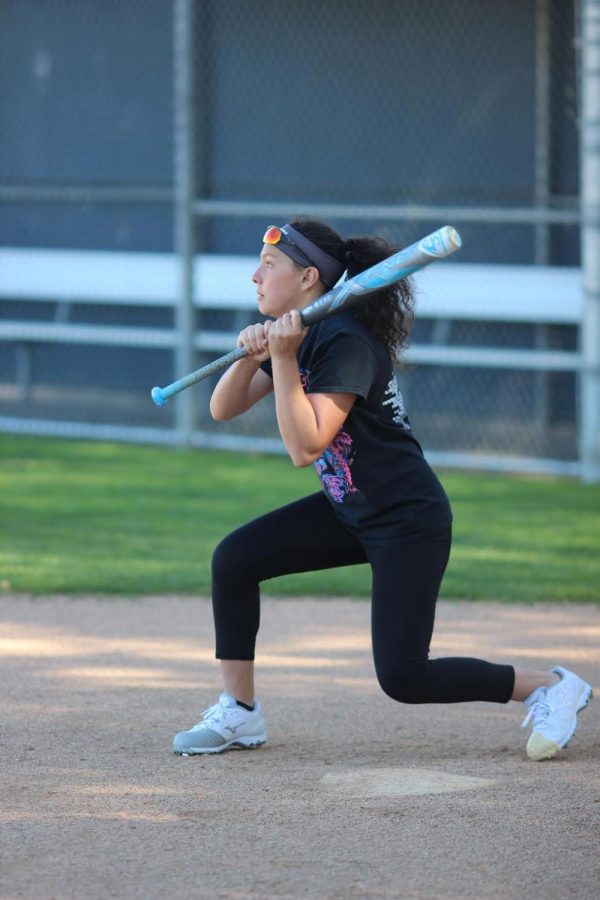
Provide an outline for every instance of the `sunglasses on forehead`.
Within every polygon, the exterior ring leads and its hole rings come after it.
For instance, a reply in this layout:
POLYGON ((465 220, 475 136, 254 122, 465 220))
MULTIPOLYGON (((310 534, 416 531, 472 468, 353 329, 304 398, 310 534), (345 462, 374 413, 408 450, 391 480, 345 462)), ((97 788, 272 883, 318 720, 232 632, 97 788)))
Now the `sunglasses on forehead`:
POLYGON ((263 243, 275 246, 280 243, 284 243, 289 245, 306 260, 309 265, 319 268, 316 264, 300 246, 293 241, 288 236, 279 226, 269 226, 266 231, 263 237, 263 243))

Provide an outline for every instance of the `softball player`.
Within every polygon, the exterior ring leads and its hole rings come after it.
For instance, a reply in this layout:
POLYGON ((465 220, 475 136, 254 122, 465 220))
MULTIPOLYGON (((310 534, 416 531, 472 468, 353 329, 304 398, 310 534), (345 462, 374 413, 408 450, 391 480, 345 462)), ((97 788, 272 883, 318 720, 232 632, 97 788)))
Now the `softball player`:
POLYGON ((411 283, 405 279, 371 296, 370 301, 303 329, 298 312, 334 286, 345 271, 350 278, 396 251, 380 238, 353 238, 344 241, 329 225, 301 218, 286 226, 267 228, 258 267, 253 276, 260 313, 273 318, 242 330, 237 343, 249 352, 222 376, 211 398, 211 414, 220 421, 241 415, 272 391, 281 438, 295 466, 314 465, 322 490, 248 523, 223 539, 213 555, 213 608, 216 632, 216 655, 221 662, 224 693, 193 728, 175 735, 173 749, 178 754, 217 753, 232 747, 257 747, 267 740, 262 708, 254 693, 254 660, 262 581, 285 574, 368 562, 372 570, 372 644, 377 677, 384 692, 397 701, 410 704, 522 700, 528 712, 524 724, 534 721, 526 752, 532 760, 551 759, 575 733, 577 714, 593 696, 590 684, 558 665, 549 671, 525 670, 468 657, 428 658, 437 597, 450 552, 452 514, 446 493, 424 457, 406 413, 393 371, 396 353, 406 345, 413 306, 411 283))

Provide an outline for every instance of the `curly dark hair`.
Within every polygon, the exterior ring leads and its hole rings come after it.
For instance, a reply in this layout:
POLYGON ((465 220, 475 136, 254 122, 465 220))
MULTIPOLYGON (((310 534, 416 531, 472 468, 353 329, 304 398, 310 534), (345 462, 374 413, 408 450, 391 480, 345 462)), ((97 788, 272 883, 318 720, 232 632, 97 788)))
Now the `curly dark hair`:
MULTIPOLYGON (((367 302, 359 304, 351 309, 352 314, 387 345, 392 360, 397 360, 400 353, 407 345, 414 307, 414 292, 411 278, 406 278, 370 295, 367 302)), ((347 279, 352 277, 395 253, 398 249, 380 237, 362 236, 344 239, 326 223, 299 216, 289 224, 331 256, 346 265, 347 279)))

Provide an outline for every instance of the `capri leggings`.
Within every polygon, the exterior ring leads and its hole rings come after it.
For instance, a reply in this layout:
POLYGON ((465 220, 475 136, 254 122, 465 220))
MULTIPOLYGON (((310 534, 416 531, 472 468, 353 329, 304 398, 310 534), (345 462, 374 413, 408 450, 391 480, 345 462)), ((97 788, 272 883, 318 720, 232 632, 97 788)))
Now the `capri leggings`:
POLYGON ((414 538, 388 544, 361 542, 340 523, 324 494, 319 492, 260 517, 233 532, 218 545, 213 556, 213 606, 216 634, 216 657, 222 659, 253 660, 260 616, 260 582, 277 576, 369 562, 372 570, 372 644, 376 674, 383 691, 395 700, 406 703, 445 703, 482 700, 504 703, 510 699, 514 684, 513 666, 494 664, 480 659, 457 657, 429 659, 429 648, 433 629, 437 596, 450 552, 451 535, 449 527, 414 538))

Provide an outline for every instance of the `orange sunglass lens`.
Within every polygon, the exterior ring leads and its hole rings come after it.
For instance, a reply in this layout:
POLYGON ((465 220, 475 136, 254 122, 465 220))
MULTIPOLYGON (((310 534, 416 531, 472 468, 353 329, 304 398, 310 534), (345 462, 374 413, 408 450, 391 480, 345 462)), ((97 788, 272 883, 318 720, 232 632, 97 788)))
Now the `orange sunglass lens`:
POLYGON ((282 237, 282 233, 280 228, 276 226, 270 226, 265 233, 263 238, 263 242, 271 245, 275 245, 280 241, 282 237))

